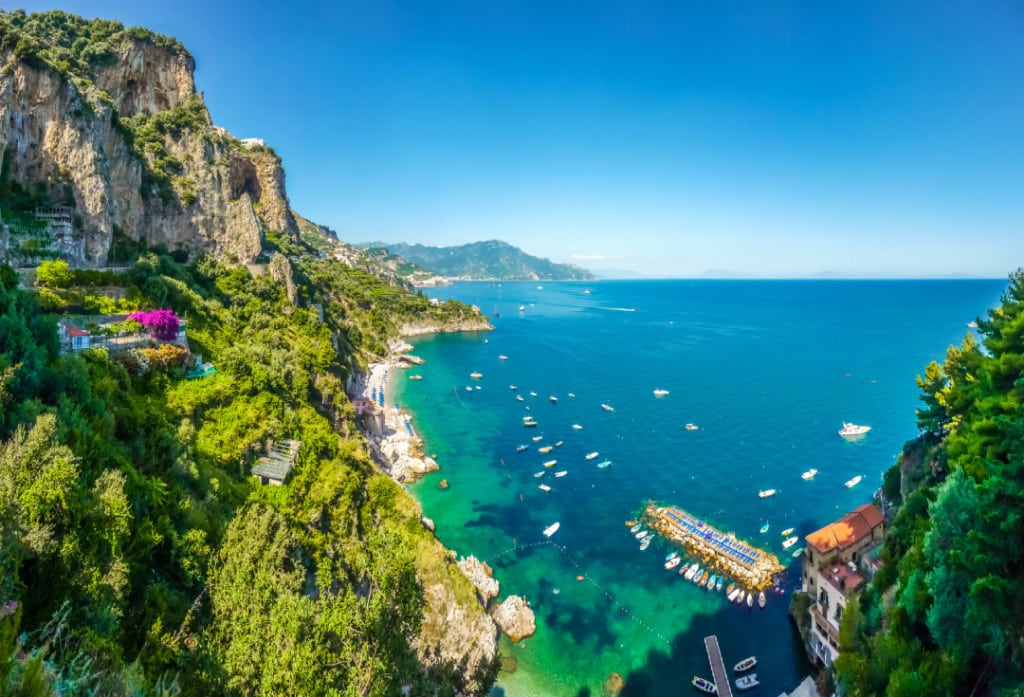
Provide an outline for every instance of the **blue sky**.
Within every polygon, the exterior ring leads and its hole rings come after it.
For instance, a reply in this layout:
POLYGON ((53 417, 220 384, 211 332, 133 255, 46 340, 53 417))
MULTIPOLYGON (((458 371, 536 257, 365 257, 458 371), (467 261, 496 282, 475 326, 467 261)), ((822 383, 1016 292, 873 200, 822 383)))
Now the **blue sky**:
MULTIPOLYGON (((291 202, 297 211, 338 231, 344 241, 384 240, 446 245, 498 237, 538 255, 600 269, 629 269, 656 276, 737 275, 755 277, 1004 275, 1024 262, 1024 8, 1013 0, 985 2, 559 2, 227 2, 100 0, 64 3, 59 9, 141 25, 179 38, 197 58, 196 81, 216 122, 240 137, 261 136, 283 156, 291 202)), ((26 10, 54 9, 54 4, 29 2, 26 10)))

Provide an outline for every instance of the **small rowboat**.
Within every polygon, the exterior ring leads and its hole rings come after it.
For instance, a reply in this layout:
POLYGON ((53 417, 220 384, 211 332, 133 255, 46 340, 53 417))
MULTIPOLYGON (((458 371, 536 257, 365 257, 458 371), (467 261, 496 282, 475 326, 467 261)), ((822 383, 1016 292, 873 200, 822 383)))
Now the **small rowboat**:
POLYGON ((794 530, 795 529, 791 527, 782 531, 781 534, 782 537, 788 537, 788 536, 793 534, 794 530))
POLYGON ((757 660, 755 656, 751 656, 746 658, 735 664, 734 669, 735 672, 743 672, 751 669, 757 664, 757 660))
POLYGON ((694 676, 692 680, 692 685, 699 691, 709 694, 717 694, 717 688, 714 683, 698 676, 694 676))

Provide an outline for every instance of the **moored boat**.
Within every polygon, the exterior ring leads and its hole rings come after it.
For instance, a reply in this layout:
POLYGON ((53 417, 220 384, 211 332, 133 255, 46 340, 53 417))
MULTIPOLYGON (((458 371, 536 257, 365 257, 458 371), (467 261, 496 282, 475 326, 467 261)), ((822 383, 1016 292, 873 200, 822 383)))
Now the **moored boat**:
POLYGON ((572 428, 575 430, 582 430, 583 428, 583 426, 578 424, 572 424, 572 428))
POLYGON ((551 487, 545 484, 541 484, 537 487, 545 492, 549 492, 551 491, 551 487))
POLYGON ((724 576, 720 575, 716 581, 715 588, 715 592, 719 592, 723 588, 724 576))
POLYGON ((526 421, 523 423, 524 427, 535 427, 539 424, 535 421, 526 421))
POLYGON ((549 397, 549 401, 553 403, 557 404, 558 400, 558 399, 556 396, 552 395, 550 396, 549 397))
POLYGON ((538 453, 539 452, 543 454, 550 453, 553 448, 553 446, 548 445, 542 447, 538 449, 538 453))
POLYGON ((609 460, 605 460, 600 463, 597 464, 597 468, 602 469, 606 468, 612 464, 613 463, 609 460))
POLYGON ((701 587, 705 587, 710 576, 710 571, 705 570, 697 584, 701 587))
POLYGON ((803 546, 794 551, 791 555, 794 559, 800 556, 804 550, 803 546))
POLYGON ((545 461, 543 464, 544 467, 547 468, 553 467, 557 462, 556 458, 548 461, 545 461))
POLYGON ((775 495, 776 491, 775 489, 768 489, 764 490, 760 490, 758 494, 760 498, 767 498, 775 495))
POLYGON ((516 391, 518 387, 510 383, 509 388, 512 391, 516 391))
POLYGON ((537 396, 537 393, 536 392, 531 390, 530 393, 529 391, 530 396, 535 397, 537 396))
POLYGON ((664 566, 666 570, 671 570, 677 567, 681 563, 682 559, 678 557, 674 557, 666 561, 664 566))
POLYGON ((542 470, 538 472, 537 472, 533 475, 535 478, 539 478, 544 476, 546 471, 542 470))
POLYGON ((525 444, 521 444, 516 448, 516 452, 522 452, 528 449, 530 447, 529 446, 525 444))
POLYGON ((691 579, 694 583, 699 584, 699 583, 703 569, 698 567, 691 579))
POLYGON ((844 422, 842 428, 838 432, 840 436, 848 438, 863 435, 871 430, 871 426, 858 425, 853 423, 844 422))
POLYGON ((806 471, 801 475, 802 479, 807 480, 811 480, 819 471, 813 468, 806 471))
POLYGON ((795 528, 791 527, 784 530, 780 533, 782 537, 787 537, 793 534, 795 528))
POLYGON ((735 683, 737 688, 740 690, 748 690, 759 685, 756 674, 749 674, 751 675, 742 676, 736 679, 735 683))
POLYGON ((503 361, 508 359, 509 358, 505 355, 500 355, 499 354, 498 359, 503 361))
POLYGON ((736 598, 742 591, 736 588, 733 588, 727 592, 727 598, 729 602, 734 602, 736 598))
POLYGON ((716 583, 718 579, 717 575, 712 574, 708 580, 706 586, 707 590, 714 590, 716 583))
POLYGON ((653 392, 654 396, 658 397, 663 396, 665 396, 669 394, 669 390, 659 389, 655 389, 653 392))
POLYGON ((470 377, 474 379, 481 379, 483 376, 483 374, 479 372, 475 371, 470 373, 470 377))
POLYGON ((556 522, 551 525, 545 528, 543 533, 546 537, 550 537, 557 532, 560 527, 560 522, 556 522))
POLYGON ((538 442, 542 440, 543 440, 543 436, 536 436, 531 439, 535 442, 538 442))
POLYGON ((692 423, 686 423, 684 427, 686 431, 695 431, 699 428, 696 424, 692 423))
POLYGON ((639 539, 646 536, 649 532, 645 530, 640 530, 639 532, 635 533, 634 538, 639 539))
POLYGON ((665 556, 665 560, 667 561, 677 557, 679 557, 679 555, 678 551, 671 551, 665 556))
POLYGON ((635 534, 636 533, 643 529, 642 523, 634 523, 630 528, 630 532, 635 534))
POLYGON ((845 482, 845 486, 848 488, 851 488, 859 484, 863 477, 862 475, 858 475, 845 482))
POLYGON ((782 546, 783 550, 788 549, 798 542, 799 538, 795 537, 790 537, 783 541, 782 546))
POLYGON ((615 412, 614 408, 607 404, 602 403, 601 406, 602 409, 609 412, 615 412))
POLYGON ((563 470, 558 472, 554 473, 554 477, 558 478, 563 477, 568 473, 567 471, 563 470))
POLYGON ((746 603, 748 607, 749 608, 753 606, 753 593, 748 591, 746 594, 746 603))
POLYGON ((523 395, 516 395, 516 400, 522 402, 524 401, 524 398, 521 396, 523 395))
POLYGON ((756 656, 750 656, 738 662, 734 667, 734 672, 744 672, 754 667, 757 663, 756 656))
POLYGON ((693 577, 697 572, 699 568, 699 564, 695 562, 691 565, 688 568, 684 574, 684 578, 689 581, 693 579, 693 577))
POLYGON ((593 452, 586 454, 585 457, 586 460, 592 460, 598 457, 600 452, 594 451, 593 452))
POLYGON ((709 694, 717 694, 717 688, 714 683, 699 676, 694 676, 691 683, 697 690, 709 694))
POLYGON ((761 534, 765 533, 769 530, 770 524, 766 522, 760 529, 761 534))
POLYGON ((563 445, 564 441, 560 440, 555 443, 555 447, 560 447, 563 445))
POLYGON ((411 380, 418 381, 423 379, 423 376, 419 374, 412 374, 414 375, 409 375, 409 379, 411 380))
POLYGON ((642 551, 647 549, 651 543, 652 537, 647 537, 642 539, 640 545, 640 550, 642 551))
POLYGON ((763 591, 760 591, 758 595, 757 601, 760 608, 763 609, 766 604, 766 597, 763 591))

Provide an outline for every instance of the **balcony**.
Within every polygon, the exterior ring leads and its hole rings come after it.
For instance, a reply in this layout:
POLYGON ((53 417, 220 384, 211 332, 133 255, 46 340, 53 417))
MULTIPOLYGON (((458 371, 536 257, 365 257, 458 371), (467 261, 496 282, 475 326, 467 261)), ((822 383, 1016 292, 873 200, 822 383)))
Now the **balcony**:
POLYGON ((817 604, 811 605, 811 612, 813 623, 817 629, 819 634, 827 635, 829 642, 838 649, 839 639, 839 633, 837 627, 821 613, 817 604), (822 631, 823 627, 825 631, 822 631))

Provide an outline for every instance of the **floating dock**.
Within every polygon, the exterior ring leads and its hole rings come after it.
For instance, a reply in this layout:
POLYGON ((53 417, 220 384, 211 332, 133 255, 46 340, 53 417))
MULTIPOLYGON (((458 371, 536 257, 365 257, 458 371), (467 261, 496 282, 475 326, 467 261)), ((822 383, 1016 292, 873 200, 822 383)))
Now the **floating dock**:
POLYGON ((717 689, 717 693, 718 697, 732 697, 732 691, 727 670, 726 671, 716 635, 712 635, 704 638, 704 642, 713 676, 713 681, 717 689))
POLYGON ((736 580, 740 585, 752 590, 762 590, 771 585, 773 576, 784 569, 776 556, 752 546, 738 539, 734 535, 722 532, 707 523, 676 507, 661 507, 649 502, 646 508, 644 516, 646 524, 668 540, 681 544, 691 556, 698 558, 703 564, 736 580))

